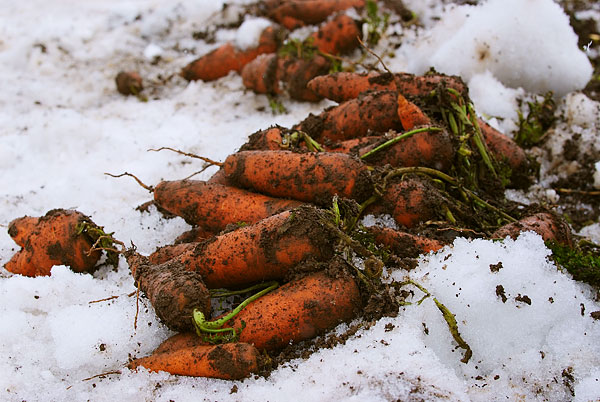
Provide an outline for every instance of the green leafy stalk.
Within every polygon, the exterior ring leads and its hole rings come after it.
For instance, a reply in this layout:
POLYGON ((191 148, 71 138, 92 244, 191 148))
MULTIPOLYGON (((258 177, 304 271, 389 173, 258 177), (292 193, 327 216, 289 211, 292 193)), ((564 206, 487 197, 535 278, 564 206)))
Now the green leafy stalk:
POLYGON ((267 286, 263 290, 247 298, 233 310, 222 318, 212 321, 207 321, 204 315, 200 310, 196 309, 193 312, 193 323, 198 335, 211 342, 235 341, 243 329, 237 330, 234 328, 222 328, 226 323, 234 317, 245 307, 250 303, 266 294, 279 286, 277 282, 274 281, 252 287, 254 288, 267 286))

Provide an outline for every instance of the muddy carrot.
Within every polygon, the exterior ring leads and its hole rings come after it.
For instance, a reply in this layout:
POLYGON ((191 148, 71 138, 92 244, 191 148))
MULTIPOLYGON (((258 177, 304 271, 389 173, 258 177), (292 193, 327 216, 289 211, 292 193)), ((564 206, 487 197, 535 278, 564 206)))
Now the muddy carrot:
POLYGON ((181 72, 181 76, 188 80, 196 80, 211 81, 225 76, 231 71, 235 71, 240 72, 244 66, 256 58, 260 54, 276 52, 278 44, 278 30, 272 27, 267 27, 260 36, 259 43, 256 47, 245 50, 236 49, 233 44, 227 43, 207 54, 195 60, 183 68, 181 72))
POLYGON ((366 228, 367 231, 374 235, 374 239, 376 243, 386 246, 395 254, 402 257, 416 257, 421 254, 439 250, 444 246, 443 242, 433 239, 386 227, 378 227, 375 226, 366 228))
POLYGON ((491 238, 503 238, 510 237, 514 239, 522 232, 528 231, 532 231, 539 234, 545 241, 551 240, 566 245, 572 245, 572 238, 571 231, 567 223, 557 215, 549 212, 541 212, 536 214, 523 218, 516 222, 510 223, 501 227, 492 234, 491 238))
POLYGON ((454 160, 455 148, 452 138, 446 131, 433 127, 425 127, 403 133, 385 136, 361 148, 357 152, 361 159, 370 164, 382 166, 388 164, 393 167, 422 166, 430 167, 445 172, 452 164, 454 160))
POLYGON ((400 93, 398 93, 397 103, 398 105, 398 116, 400 120, 402 126, 405 131, 408 131, 418 127, 427 125, 431 125, 431 121, 429 117, 416 105, 408 100, 400 93))
POLYGON ((360 202, 370 196, 372 192, 370 170, 366 165, 356 158, 347 154, 323 152, 315 153, 296 153, 289 151, 243 151, 231 155, 224 161, 224 170, 229 180, 238 186, 276 197, 287 198, 314 203, 320 205, 328 205, 334 195, 354 199, 360 202))
POLYGON ((178 181, 162 181, 154 188, 154 198, 156 203, 164 209, 184 219, 188 224, 200 226, 209 231, 217 233, 225 228, 228 224, 243 223, 252 223, 279 212, 297 207, 302 203, 298 201, 275 198, 229 186, 195 180, 182 180, 178 181))
POLYGON ((137 287, 146 294, 161 321, 169 328, 176 331, 193 331, 192 316, 194 309, 198 309, 206 315, 210 315, 210 295, 200 274, 189 270, 176 260, 170 260, 161 264, 153 264, 145 257, 132 250, 126 250, 125 255, 137 287))
MULTIPOLYGON (((239 341, 252 344, 260 350, 278 350, 288 345, 312 338, 334 327, 342 322, 352 319, 361 310, 361 299, 358 287, 353 278, 347 274, 339 273, 334 277, 330 276, 325 272, 321 271, 307 275, 301 279, 291 281, 250 303, 229 321, 225 323, 223 327, 230 327, 239 332, 239 341)), ((196 322, 201 321, 196 313, 196 322)))
POLYGON ((316 116, 311 114, 295 128, 306 132, 317 141, 323 142, 327 139, 334 141, 339 141, 366 136, 373 132, 384 133, 391 129, 400 131, 402 127, 398 114, 398 93, 391 91, 375 91, 362 93, 358 98, 350 100, 328 109, 316 116))
POLYGON ((54 209, 48 212, 45 216, 38 218, 24 217, 16 220, 9 224, 9 234, 15 236, 15 241, 24 248, 19 251, 5 264, 5 268, 11 272, 27 276, 49 276, 53 265, 66 265, 76 272, 85 272, 93 270, 101 255, 101 251, 91 251, 95 241, 87 232, 87 228, 97 228, 90 218, 75 210, 54 209))
POLYGON ((290 0, 283 3, 271 11, 269 17, 283 25, 289 29, 294 29, 304 24, 316 24, 326 20, 327 17, 338 11, 341 11, 353 7, 360 8, 364 7, 364 0, 290 0))
POLYGON ((128 368, 133 370, 143 367, 153 372, 163 371, 177 375, 217 378, 227 380, 239 380, 247 377, 252 373, 258 371, 259 352, 255 347, 246 343, 228 343, 220 345, 211 345, 204 343, 196 334, 178 334, 173 336, 180 338, 175 341, 170 338, 160 345, 158 349, 149 356, 133 360, 128 364, 128 368))
POLYGON ((341 14, 319 28, 319 30, 311 35, 312 43, 319 51, 334 55, 348 52, 358 47, 359 43, 358 38, 361 34, 355 21, 349 15, 341 14))
POLYGON ((517 173, 519 172, 528 171, 529 161, 525 152, 519 145, 510 138, 492 127, 479 118, 478 123, 484 140, 490 150, 498 160, 505 160, 511 168, 513 172, 517 173))
POLYGON ((313 207, 301 207, 292 211, 285 211, 262 220, 256 223, 214 237, 202 243, 188 243, 189 249, 175 259, 188 269, 199 272, 208 288, 237 288, 254 283, 271 280, 281 280, 290 274, 291 269, 309 257, 320 262, 327 260, 332 256, 336 235, 320 222, 319 211, 313 207))

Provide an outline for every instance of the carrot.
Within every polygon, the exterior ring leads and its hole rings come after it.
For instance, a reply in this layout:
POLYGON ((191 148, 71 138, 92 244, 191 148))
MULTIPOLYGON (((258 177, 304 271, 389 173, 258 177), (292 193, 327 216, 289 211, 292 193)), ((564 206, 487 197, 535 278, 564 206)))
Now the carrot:
POLYGON ((257 93, 274 95, 282 93, 282 89, 279 84, 283 77, 283 71, 278 69, 278 57, 274 52, 260 55, 252 61, 245 65, 241 71, 243 85, 247 88, 252 90, 257 93))
POLYGON ((260 36, 259 43, 256 47, 245 50, 236 49, 231 43, 227 43, 207 54, 193 61, 183 68, 181 72, 181 76, 188 80, 198 80, 209 81, 217 79, 227 75, 231 71, 235 71, 240 72, 244 66, 261 54, 275 52, 278 46, 278 31, 272 27, 267 27, 260 36))
POLYGON ((409 228, 417 226, 421 222, 429 220, 444 215, 445 211, 449 208, 449 200, 435 187, 431 181, 423 177, 412 175, 406 175, 400 180, 393 180, 387 187, 380 201, 370 207, 364 212, 373 214, 384 213, 390 214, 398 224, 409 228))
POLYGON ((360 156, 360 150, 364 148, 365 150, 369 146, 376 143, 380 143, 386 140, 388 136, 375 135, 377 136, 364 136, 366 137, 355 138, 339 142, 328 142, 324 144, 325 150, 328 152, 333 152, 346 153, 360 156))
POLYGON ((133 360, 128 365, 128 369, 135 370, 142 366, 151 371, 164 371, 171 374, 198 377, 207 377, 228 380, 239 380, 247 377, 252 373, 258 371, 259 352, 255 347, 246 343, 230 343, 219 345, 209 345, 205 343, 195 334, 178 334, 173 337, 180 338, 174 341, 169 337, 160 347, 149 356, 133 360))
POLYGON ((123 71, 118 73, 115 79, 116 84, 118 92, 126 96, 129 95, 138 95, 143 89, 143 85, 142 80, 138 73, 133 71, 131 72, 125 72, 123 71))
POLYGON ((178 245, 178 244, 203 241, 215 235, 215 233, 200 227, 193 227, 193 228, 183 233, 176 238, 174 243, 178 245))
POLYGON ((330 21, 321 26, 318 31, 310 35, 312 39, 312 43, 319 51, 334 55, 342 53, 346 53, 356 48, 359 44, 358 38, 361 34, 355 21, 349 16, 344 14, 340 14, 330 21))
POLYGON ((408 131, 420 126, 431 125, 431 121, 427 115, 416 105, 408 100, 400 93, 398 93, 397 104, 398 104, 398 108, 397 112, 402 126, 405 131, 408 131))
POLYGON ((357 98, 361 93, 369 90, 384 91, 396 91, 396 87, 393 75, 388 73, 371 72, 367 73, 337 72, 332 74, 317 76, 307 83, 307 87, 316 94, 339 103, 357 98))
POLYGON ((374 239, 376 243, 381 244, 389 248, 395 254, 402 257, 416 257, 421 254, 439 250, 444 247, 444 243, 440 241, 426 237, 416 235, 386 227, 378 227, 374 226, 366 228, 367 231, 374 235, 374 239))
POLYGON ((402 126, 398 114, 398 93, 391 91, 372 91, 359 94, 358 98, 349 100, 337 106, 327 109, 317 116, 311 114, 295 128, 306 132, 317 141, 323 142, 325 138, 334 141, 341 141, 364 136, 372 132, 386 132, 391 129, 401 130, 402 126))
POLYGON ((231 155, 224 161, 224 170, 229 180, 238 186, 276 197, 287 198, 314 203, 320 205, 329 205, 332 198, 336 194, 341 197, 351 198, 361 202, 370 196, 372 192, 370 169, 358 159, 347 154, 323 152, 315 153, 296 153, 289 151, 242 151, 231 155))
POLYGON ((532 231, 539 234, 545 241, 555 241, 564 245, 572 246, 572 240, 571 231, 567 223, 557 215, 549 212, 541 212, 536 214, 523 218, 516 222, 510 223, 501 227, 492 234, 491 238, 503 238, 510 237, 514 239, 522 232, 527 231, 532 231))
POLYGON ((370 164, 381 166, 388 164, 394 167, 423 166, 429 167, 443 171, 447 171, 454 161, 455 149, 452 137, 448 133, 447 131, 434 128, 424 130, 411 135, 411 132, 400 134, 396 134, 392 137, 388 136, 380 137, 380 139, 359 149, 357 153, 364 161, 370 164), (402 138, 391 145, 379 151, 375 151, 391 141, 391 140, 402 138))
POLYGON ((239 149, 239 151, 258 150, 280 150, 287 147, 284 140, 285 134, 288 130, 279 126, 275 126, 265 130, 260 130, 250 135, 247 142, 239 149))
POLYGON ((332 329, 340 323, 351 319, 357 315, 361 308, 361 299, 358 287, 353 278, 347 274, 340 273, 333 277, 320 270, 301 279, 291 281, 250 303, 224 325, 239 331, 239 341, 252 344, 260 350, 278 350, 288 345, 312 338, 328 330, 332 329))
POLYGON ((339 72, 315 77, 307 85, 314 93, 339 103, 352 99, 357 98, 359 94, 368 90, 390 90, 397 91, 405 96, 414 97, 424 97, 441 85, 454 89, 462 94, 467 94, 467 87, 459 77, 440 74, 427 74, 423 76, 419 76, 407 73, 398 73, 394 74, 374 72, 364 73, 339 72))
POLYGON ((228 224, 237 223, 253 223, 261 219, 285 210, 291 209, 299 206, 302 202, 275 198, 232 187, 195 180, 180 180, 178 181, 162 181, 154 188, 154 200, 159 206, 167 211, 183 218, 188 224, 200 226, 209 231, 216 233, 224 229, 228 224))
POLYGON ((495 155, 497 159, 506 161, 514 173, 518 174, 519 172, 528 171, 529 161, 525 152, 519 145, 510 138, 492 127, 479 118, 478 123, 480 127, 483 138, 491 152, 495 155))
POLYGON ((9 233, 22 248, 5 264, 5 268, 11 272, 27 276, 49 276, 53 265, 66 265, 76 272, 88 272, 93 270, 101 255, 101 251, 92 251, 94 241, 87 232, 87 228, 98 228, 89 218, 76 210, 53 209, 41 218, 22 217, 9 224, 9 233))
POLYGON ((301 207, 291 211, 285 211, 257 222, 220 235, 201 243, 189 243, 188 250, 171 261, 177 261, 187 268, 200 274, 208 288, 236 288, 253 283, 270 280, 281 280, 290 274, 292 268, 308 258, 323 262, 331 258, 336 237, 328 228, 319 222, 319 213, 314 207, 301 207))
POLYGON ((202 240, 199 241, 191 242, 168 245, 163 246, 156 249, 153 253, 148 256, 148 260, 150 264, 154 265, 158 265, 167 262, 172 259, 175 258, 188 251, 197 243, 201 242, 202 240))
POLYGON ((156 265, 151 263, 148 258, 138 254, 132 250, 126 250, 125 255, 137 287, 145 293, 154 308, 157 315, 166 326, 173 330, 178 331, 193 330, 192 315, 194 309, 198 309, 209 316, 211 307, 209 293, 200 274, 188 270, 176 260, 170 260, 164 263, 156 265))
POLYGON ((289 29, 294 29, 304 24, 316 24, 326 20, 327 17, 338 11, 341 11, 353 7, 360 8, 364 7, 364 0, 290 0, 283 3, 270 12, 269 17, 283 25, 289 29))

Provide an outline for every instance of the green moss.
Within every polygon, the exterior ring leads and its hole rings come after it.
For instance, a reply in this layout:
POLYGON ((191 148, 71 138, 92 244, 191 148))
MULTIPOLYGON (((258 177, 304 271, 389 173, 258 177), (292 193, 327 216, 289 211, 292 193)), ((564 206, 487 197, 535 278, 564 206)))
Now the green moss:
POLYGON ((600 246, 594 245, 590 243, 580 243, 577 247, 573 248, 552 242, 547 242, 546 245, 552 252, 552 258, 557 265, 571 274, 575 280, 587 283, 597 288, 600 288, 600 246))
POLYGON ((519 110, 519 130, 515 136, 515 141, 521 146, 527 148, 531 147, 539 143, 543 138, 546 132, 555 121, 554 115, 556 108, 552 92, 548 92, 544 95, 542 100, 527 103, 529 111, 525 117, 519 110))

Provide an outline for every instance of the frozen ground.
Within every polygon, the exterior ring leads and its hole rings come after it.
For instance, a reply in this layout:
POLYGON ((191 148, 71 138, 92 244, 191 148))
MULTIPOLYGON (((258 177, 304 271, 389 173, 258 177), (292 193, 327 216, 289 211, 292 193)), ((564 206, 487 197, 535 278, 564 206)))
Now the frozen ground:
MULTIPOLYGON (((136 299, 127 295, 135 289, 125 262, 115 271, 105 266, 92 276, 75 274, 64 267, 55 267, 50 278, 23 278, 0 270, 0 399, 10 401, 170 401, 403 400, 560 400, 600 401, 600 323, 588 314, 600 310, 593 291, 560 271, 548 260, 549 251, 538 236, 528 233, 513 241, 498 242, 458 240, 435 255, 423 256, 416 271, 390 273, 398 279, 410 274, 455 314, 462 335, 473 350, 473 358, 465 365, 432 299, 402 309, 396 317, 383 319, 353 336, 343 345, 313 353, 308 359, 293 360, 267 377, 235 382, 171 376, 164 373, 131 372, 123 367, 130 357, 147 355, 171 333, 157 321, 144 299, 135 329, 136 299), (497 296, 497 285, 503 285, 507 302, 497 296), (495 273, 489 266, 501 262, 503 268, 495 273)), ((244 143, 248 134, 276 123, 287 127, 328 106, 327 100, 313 105, 284 99, 288 114, 272 115, 266 97, 244 92, 239 76, 231 75, 212 83, 188 83, 172 75, 190 61, 226 40, 236 40, 235 30, 220 30, 213 45, 192 38, 192 32, 205 30, 216 18, 223 2, 178 1, 40 1, 14 2, 2 0, 0 10, 0 177, 0 228, 22 215, 40 216, 52 208, 77 208, 126 243, 133 242, 144 255, 171 241, 189 226, 180 219, 165 220, 155 209, 142 214, 134 209, 152 196, 131 180, 110 178, 103 173, 132 172, 148 184, 186 177, 201 168, 197 162, 169 152, 146 152, 151 148, 170 146, 221 160, 244 143), (114 77, 119 70, 137 69, 146 80, 148 103, 115 92, 114 77)), ((392 69, 419 72, 433 64, 438 70, 465 75, 479 111, 507 132, 515 128, 517 99, 531 91, 555 90, 565 118, 557 127, 556 150, 544 154, 560 160, 560 142, 575 132, 582 135, 582 147, 598 156, 598 104, 574 92, 588 82, 592 70, 559 8, 551 0, 490 1, 482 6, 442 7, 442 1, 405 1, 421 17, 423 29, 389 27, 404 36, 395 58, 386 60, 392 69)), ((0 230, 0 266, 9 260, 17 249, 5 230, 0 230)), ((598 222, 581 231, 599 242, 598 222)), ((208 178, 211 170, 197 177, 208 178)))

